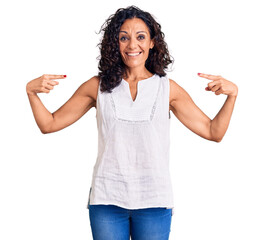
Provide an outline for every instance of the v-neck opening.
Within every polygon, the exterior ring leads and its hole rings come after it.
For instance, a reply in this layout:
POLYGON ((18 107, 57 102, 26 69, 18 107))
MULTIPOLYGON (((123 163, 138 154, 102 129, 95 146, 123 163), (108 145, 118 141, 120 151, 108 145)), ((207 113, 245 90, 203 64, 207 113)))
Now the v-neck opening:
POLYGON ((139 83, 142 82, 146 82, 146 81, 151 79, 155 77, 156 75, 157 74, 153 74, 151 77, 138 81, 136 85, 136 97, 134 101, 130 90, 130 86, 128 82, 122 78, 122 82, 123 81, 127 84, 130 97, 132 103, 136 103, 139 97, 139 83))

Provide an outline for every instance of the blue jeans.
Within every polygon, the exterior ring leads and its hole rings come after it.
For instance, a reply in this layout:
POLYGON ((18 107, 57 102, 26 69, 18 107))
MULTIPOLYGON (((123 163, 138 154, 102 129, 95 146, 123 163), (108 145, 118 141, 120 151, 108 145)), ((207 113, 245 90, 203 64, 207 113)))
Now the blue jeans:
POLYGON ((123 208, 113 205, 89 205, 89 214, 90 222, 93 238, 95 240, 129 240, 131 235, 131 240, 168 240, 169 238, 171 223, 172 213, 172 209, 160 208, 155 208, 135 209, 131 210, 123 208))

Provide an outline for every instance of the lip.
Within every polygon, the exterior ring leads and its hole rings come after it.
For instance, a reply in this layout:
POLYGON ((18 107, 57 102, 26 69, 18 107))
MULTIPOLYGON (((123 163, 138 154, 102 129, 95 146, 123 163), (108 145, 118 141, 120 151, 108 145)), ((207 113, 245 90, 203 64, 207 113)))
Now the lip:
POLYGON ((139 56, 142 52, 143 51, 140 51, 136 52, 126 52, 126 55, 129 57, 135 57, 139 56), (128 55, 130 54, 138 54, 134 56, 132 55, 128 55))

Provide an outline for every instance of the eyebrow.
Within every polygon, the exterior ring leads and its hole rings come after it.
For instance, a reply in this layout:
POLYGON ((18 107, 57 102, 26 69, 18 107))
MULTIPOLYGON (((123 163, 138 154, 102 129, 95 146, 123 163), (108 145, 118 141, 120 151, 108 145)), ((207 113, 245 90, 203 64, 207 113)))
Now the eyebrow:
MULTIPOLYGON (((147 33, 146 31, 140 31, 136 32, 137 34, 142 32, 147 33)), ((129 34, 125 31, 121 31, 119 32, 123 32, 127 34, 129 34)))

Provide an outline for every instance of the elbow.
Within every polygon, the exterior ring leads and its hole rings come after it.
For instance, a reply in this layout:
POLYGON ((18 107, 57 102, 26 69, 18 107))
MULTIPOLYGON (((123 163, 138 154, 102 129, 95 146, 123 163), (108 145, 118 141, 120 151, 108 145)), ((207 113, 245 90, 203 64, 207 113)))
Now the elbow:
POLYGON ((43 128, 44 127, 40 128, 41 133, 43 134, 47 134, 52 132, 52 131, 51 127, 47 127, 43 128))
POLYGON ((221 137, 213 136, 212 133, 209 139, 209 140, 219 143, 222 141, 223 137, 221 137))
POLYGON ((50 124, 46 124, 43 126, 39 127, 42 134, 46 134, 51 133, 54 131, 53 128, 53 123, 48 123, 50 124))
POLYGON ((210 121, 209 132, 209 139, 212 141, 219 143, 221 142, 224 136, 220 133, 219 132, 212 129, 212 120, 210 121))
POLYGON ((40 129, 41 133, 44 134, 48 134, 50 132, 44 129, 40 129))
POLYGON ((218 143, 220 143, 221 142, 223 138, 213 138, 210 140, 218 143))

